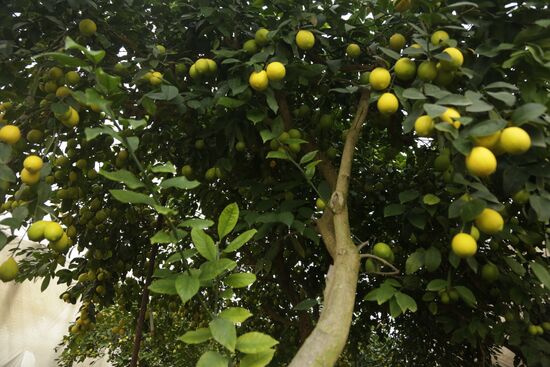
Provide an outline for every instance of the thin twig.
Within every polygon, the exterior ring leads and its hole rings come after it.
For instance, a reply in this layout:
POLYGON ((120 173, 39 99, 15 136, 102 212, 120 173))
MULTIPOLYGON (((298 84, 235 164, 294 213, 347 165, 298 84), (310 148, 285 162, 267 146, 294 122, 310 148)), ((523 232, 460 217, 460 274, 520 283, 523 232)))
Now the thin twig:
POLYGON ((363 248, 369 244, 368 240, 361 243, 362 244, 357 245, 357 249, 359 253, 363 248))
POLYGON ((375 255, 369 254, 362 254, 361 253, 360 258, 370 258, 376 260, 389 267, 393 269, 393 271, 389 272, 368 272, 371 274, 383 275, 388 276, 393 275, 397 275, 401 272, 394 265, 387 261, 375 255))

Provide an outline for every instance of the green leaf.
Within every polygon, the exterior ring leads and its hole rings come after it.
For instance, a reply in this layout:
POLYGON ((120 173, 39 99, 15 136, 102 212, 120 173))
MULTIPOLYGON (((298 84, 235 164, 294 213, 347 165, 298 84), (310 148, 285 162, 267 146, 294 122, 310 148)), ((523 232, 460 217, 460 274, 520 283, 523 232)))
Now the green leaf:
POLYGON ((218 317, 228 320, 236 324, 241 324, 245 321, 252 316, 252 312, 248 311, 246 308, 238 307, 229 307, 219 313, 218 317))
POLYGON ((486 120, 476 124, 469 128, 469 135, 474 137, 487 136, 492 134, 502 129, 507 125, 507 121, 499 119, 500 120, 486 120))
POLYGON ((229 351, 234 352, 237 341, 236 329, 234 324, 232 321, 222 318, 216 318, 209 323, 209 328, 212 335, 214 339, 229 350, 229 351))
POLYGON ((396 292, 394 296, 396 300, 397 303, 401 309, 404 314, 408 309, 412 312, 416 312, 417 310, 417 304, 415 300, 413 298, 406 294, 401 292, 396 292))
POLYGON ((228 97, 220 97, 217 102, 217 105, 220 105, 229 108, 237 108, 245 104, 246 102, 242 100, 237 99, 228 97))
POLYGON ((267 103, 270 109, 276 114, 278 111, 279 107, 277 101, 273 92, 273 90, 269 89, 268 88, 265 92, 266 98, 267 103))
POLYGON ((110 190, 110 192, 116 200, 124 203, 139 204, 146 204, 152 206, 155 204, 154 199, 144 194, 131 191, 127 190, 110 190))
POLYGON ((278 150, 276 151, 270 151, 266 156, 266 158, 276 159, 280 159, 287 160, 290 158, 287 152, 286 151, 282 151, 278 150))
POLYGON ((200 329, 189 331, 188 330, 185 334, 178 338, 181 341, 187 344, 199 344, 204 342, 210 339, 212 336, 209 328, 198 328, 200 329))
POLYGON ((212 261, 216 260, 218 253, 218 249, 214 242, 212 238, 202 230, 197 228, 193 228, 191 232, 192 241, 198 252, 206 259, 212 261))
POLYGON ((447 107, 439 105, 426 103, 423 106, 424 109, 429 116, 433 118, 438 117, 442 114, 447 110, 447 107))
POLYGON ((417 198, 420 194, 418 191, 414 190, 409 190, 399 193, 399 195, 400 203, 403 204, 407 202, 409 202, 417 198))
POLYGON ((432 272, 436 270, 440 266, 441 260, 441 252, 436 248, 432 246, 426 250, 424 259, 425 265, 427 271, 432 272))
POLYGON ((238 307, 229 307, 222 311, 218 316, 219 317, 230 321, 234 323, 242 323, 252 316, 252 313, 248 310, 244 308, 238 307))
POLYGON ((229 245, 222 251, 225 253, 230 253, 236 251, 249 241, 257 232, 257 230, 256 229, 252 229, 240 234, 239 236, 229 243, 229 245))
POLYGON ((437 101, 437 104, 442 105, 463 106, 467 106, 472 104, 472 101, 466 97, 456 94, 448 94, 437 101))
POLYGON ((239 216, 239 209, 237 203, 231 203, 223 209, 218 220, 218 231, 219 239, 222 239, 233 230, 238 220, 239 216))
POLYGON ((267 366, 272 359, 275 352, 275 350, 270 349, 260 353, 248 354, 243 357, 240 361, 239 367, 263 367, 267 366))
POLYGON ((162 100, 169 101, 175 98, 179 95, 179 91, 175 86, 169 85, 161 85, 160 92, 151 92, 146 95, 149 98, 153 100, 162 100))
POLYGON ((541 196, 535 195, 531 195, 529 198, 529 203, 537 215, 539 221, 543 222, 547 222, 550 218, 550 199, 541 196))
POLYGON ((460 215, 463 221, 466 222, 474 220, 486 207, 485 201, 478 199, 473 199, 468 201, 461 207, 460 211, 460 215))
POLYGON ((94 139, 98 136, 105 134, 109 135, 116 139, 120 141, 122 141, 122 140, 121 136, 110 127, 108 126, 102 126, 104 127, 94 128, 85 128, 85 133, 87 142, 88 141, 90 141, 94 139))
POLYGON ((405 209, 404 205, 398 204, 388 204, 384 209, 384 217, 388 217, 400 215, 404 213, 405 209))
POLYGON ((98 51, 90 50, 83 46, 75 42, 71 37, 67 36, 65 39, 65 49, 77 49, 81 51, 87 58, 95 64, 100 63, 105 56, 105 51, 101 50, 98 51))
POLYGON ((408 88, 403 91, 402 96, 407 99, 420 100, 421 100, 428 98, 419 90, 415 88, 408 88))
POLYGON ((264 120, 267 116, 265 110, 261 109, 247 109, 247 111, 246 115, 249 120, 255 124, 256 124, 264 120))
POLYGON ((493 92, 487 91, 486 93, 490 96, 496 99, 501 101, 510 107, 514 105, 516 101, 516 97, 511 93, 502 91, 498 92, 493 92))
POLYGON ((177 177, 169 178, 162 181, 160 185, 161 187, 166 188, 170 188, 175 187, 175 188, 187 190, 197 188, 200 184, 200 182, 195 180, 191 181, 189 180, 184 176, 179 176, 177 177))
POLYGON ((213 225, 215 223, 212 221, 207 219, 195 218, 185 220, 178 226, 192 227, 190 228, 204 229, 209 227, 213 225))
POLYGON ((163 230, 160 230, 152 237, 150 239, 151 244, 159 243, 163 244, 170 243, 176 243, 177 241, 172 235, 172 234, 163 230))
POLYGON ((383 47, 379 46, 379 49, 385 54, 391 58, 395 60, 397 60, 400 58, 400 54, 390 49, 383 47))
POLYGON ((47 52, 45 53, 39 54, 33 57, 35 59, 41 58, 43 57, 52 59, 61 64, 65 66, 72 67, 85 67, 89 65, 85 61, 70 55, 64 53, 58 52, 47 52))
POLYGON ((536 262, 530 262, 530 267, 533 272, 540 281, 543 284, 547 291, 550 291, 550 274, 547 269, 548 268, 536 262))
POLYGON ((411 274, 419 270, 424 264, 424 251, 422 250, 417 250, 408 256, 408 257, 405 264, 405 270, 406 274, 411 274))
POLYGON ((268 350, 274 346, 278 344, 278 342, 270 336, 266 334, 252 331, 244 334, 238 337, 236 347, 240 352, 249 354, 260 353, 268 350))
POLYGON ((474 306, 478 303, 474 295, 469 288, 462 286, 455 286, 454 288, 459 294, 465 303, 471 307, 476 307, 474 306))
POLYGON ((318 150, 315 150, 307 153, 301 158, 299 163, 302 165, 306 164, 315 158, 318 152, 318 150))
POLYGON ((176 173, 177 170, 173 163, 169 162, 162 164, 151 167, 151 171, 155 173, 176 173))
POLYGON ((391 317, 395 318, 399 316, 402 312, 401 308, 397 302, 396 298, 394 297, 392 297, 389 301, 389 310, 391 317))
POLYGON ((447 281, 442 279, 435 279, 431 281, 430 281, 427 286, 426 289, 429 291, 438 291, 447 287, 448 285, 447 281))
POLYGON ((227 367, 229 362, 228 359, 217 352, 213 351, 207 351, 201 356, 196 365, 196 367, 227 367))
POLYGON ((521 106, 514 111, 512 115, 511 119, 514 123, 519 125, 526 122, 532 121, 538 118, 547 111, 544 105, 537 103, 528 103, 521 106))
POLYGON ((215 278, 219 275, 226 271, 230 271, 236 267, 237 263, 230 259, 224 258, 212 261, 208 261, 204 263, 200 266, 200 276, 199 278, 201 282, 204 282, 215 278))
POLYGON ((194 276, 189 275, 187 272, 176 277, 175 286, 177 293, 184 304, 190 299, 199 291, 200 287, 200 283, 198 278, 194 276))
POLYGON ((438 204, 441 200, 436 195, 430 194, 426 194, 423 198, 423 203, 430 206, 438 204))
POLYGON ((111 172, 105 171, 102 167, 99 171, 99 174, 108 179, 116 182, 120 182, 126 185, 131 189, 137 189, 145 186, 132 172, 123 169, 111 172))
POLYGON ((252 273, 238 273, 234 274, 230 274, 224 279, 224 283, 233 288, 241 288, 246 287, 255 282, 256 280, 256 275, 252 273))
POLYGON ((119 88, 121 80, 120 76, 114 76, 104 72, 102 68, 96 68, 95 75, 98 89, 108 95, 113 94, 119 91, 119 88))
POLYGON ((509 83, 508 83, 500 81, 501 82, 496 82, 490 83, 490 84, 485 86, 484 89, 500 89, 500 88, 513 90, 515 91, 519 89, 514 85, 509 83))
POLYGON ((175 279, 171 278, 165 278, 167 279, 162 279, 154 280, 149 286, 149 290, 152 292, 162 294, 172 295, 176 295, 177 293, 175 285, 175 279))
POLYGON ((16 182, 17 179, 15 174, 9 166, 5 164, 0 164, 0 180, 10 182, 16 182))
POLYGON ((305 311, 310 309, 317 305, 318 305, 318 301, 315 299, 308 298, 300 302, 293 307, 293 310, 301 311, 305 311))

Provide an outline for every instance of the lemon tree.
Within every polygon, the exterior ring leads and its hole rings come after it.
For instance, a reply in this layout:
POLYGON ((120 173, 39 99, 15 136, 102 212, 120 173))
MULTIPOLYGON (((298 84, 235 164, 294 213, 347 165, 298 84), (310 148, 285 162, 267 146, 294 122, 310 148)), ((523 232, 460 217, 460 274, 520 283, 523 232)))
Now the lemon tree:
POLYGON ((60 345, 59 366, 106 355, 115 366, 266 366, 371 365, 458 366, 487 364, 504 346, 530 367, 550 364, 548 226, 550 218, 549 144, 550 14, 546 2, 466 1, 205 1, 70 1, 47 2, 7 1, 0 10, 0 222, 6 229, 0 236, 0 281, 39 280, 44 290, 52 281, 67 286, 60 299, 81 306, 60 345), (38 244, 27 249, 19 245, 21 236, 38 244))

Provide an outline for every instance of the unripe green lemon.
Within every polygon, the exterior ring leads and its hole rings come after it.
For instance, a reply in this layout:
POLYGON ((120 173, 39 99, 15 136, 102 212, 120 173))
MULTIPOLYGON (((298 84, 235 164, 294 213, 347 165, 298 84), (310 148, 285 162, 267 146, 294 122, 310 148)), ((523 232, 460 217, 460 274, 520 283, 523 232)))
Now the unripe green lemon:
POLYGON ((418 76, 421 80, 430 82, 436 79, 437 75, 437 69, 436 64, 435 62, 426 60, 426 61, 421 62, 418 68, 417 72, 418 76))
POLYGON ((324 210, 326 206, 325 202, 321 198, 317 198, 316 201, 316 206, 318 210, 324 210))
POLYGON ((249 54, 254 54, 258 52, 258 46, 255 40, 253 39, 251 39, 244 42, 243 47, 244 50, 249 54))
POLYGON ((268 30, 265 28, 261 28, 256 31, 254 39, 257 45, 262 46, 266 45, 269 42, 268 37, 269 30, 268 30))
POLYGON ((494 133, 486 136, 476 137, 473 138, 474 142, 476 146, 481 146, 489 149, 493 149, 498 143, 500 138, 501 132, 502 131, 498 131, 494 133))
POLYGON ((0 265, 0 279, 4 282, 8 282, 15 279, 19 271, 19 268, 17 263, 13 257, 9 257, 7 260, 0 265))
POLYGON ((354 43, 347 45, 346 52, 347 56, 351 58, 357 58, 359 55, 360 57, 361 51, 360 46, 354 43))
POLYGON ((381 242, 377 243, 373 246, 372 254, 376 256, 381 258, 389 262, 393 262, 394 258, 394 254, 393 251, 389 245, 385 243, 381 242))
POLYGON ((80 21, 79 26, 80 33, 84 36, 91 36, 95 34, 97 30, 97 27, 94 21, 90 19, 84 19, 80 21))
POLYGON ((487 263, 482 267, 481 271, 481 275, 482 279, 490 283, 494 282, 495 281, 499 278, 500 273, 498 268, 495 264, 491 263, 487 263))
POLYGON ((395 51, 399 51, 404 47, 406 43, 406 39, 403 35, 399 33, 396 33, 391 36, 389 40, 389 47, 395 51))
POLYGON ((62 236, 56 241, 50 242, 49 247, 56 252, 61 253, 68 249, 69 245, 70 246, 71 242, 70 238, 64 233, 62 233, 62 236))
POLYGON ((413 79, 416 73, 416 66, 414 62, 409 58, 404 57, 399 59, 395 64, 394 69, 395 74, 397 78, 403 81, 408 81, 413 79))
POLYGON ((65 74, 65 80, 66 80, 68 84, 73 85, 77 84, 80 80, 80 75, 75 71, 70 71, 65 74))

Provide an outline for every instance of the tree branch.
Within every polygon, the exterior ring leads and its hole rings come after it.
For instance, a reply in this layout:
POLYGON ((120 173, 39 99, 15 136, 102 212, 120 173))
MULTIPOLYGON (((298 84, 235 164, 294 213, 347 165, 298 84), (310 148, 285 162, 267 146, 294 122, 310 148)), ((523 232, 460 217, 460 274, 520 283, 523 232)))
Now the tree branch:
POLYGON ((376 260, 389 267, 392 268, 392 272, 368 272, 371 274, 384 275, 386 276, 397 275, 400 273, 399 269, 389 262, 375 255, 369 254, 362 254, 361 253, 360 258, 370 258, 376 260))

